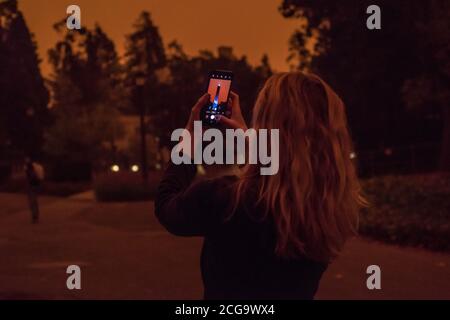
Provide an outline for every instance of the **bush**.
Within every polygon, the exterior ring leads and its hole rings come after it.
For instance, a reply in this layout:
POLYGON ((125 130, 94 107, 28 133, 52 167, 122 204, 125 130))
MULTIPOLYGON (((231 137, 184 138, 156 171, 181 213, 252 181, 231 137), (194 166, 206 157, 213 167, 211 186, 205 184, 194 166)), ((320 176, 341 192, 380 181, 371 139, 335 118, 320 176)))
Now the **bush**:
POLYGON ((361 215, 360 232, 372 238, 395 244, 417 246, 440 251, 450 251, 450 174, 429 174, 427 175, 395 176, 388 176, 372 178, 364 181, 363 186, 370 202, 370 207, 363 210, 361 215))
POLYGON ((82 162, 67 161, 67 159, 55 158, 48 162, 47 169, 47 179, 58 182, 84 182, 91 181, 91 177, 92 167, 91 163, 86 161, 82 162))
POLYGON ((144 184, 140 173, 123 172, 115 173, 109 173, 98 176, 95 180, 94 185, 95 194, 98 201, 141 201, 154 199, 159 182, 161 178, 161 172, 153 171, 149 173, 148 182, 144 184))

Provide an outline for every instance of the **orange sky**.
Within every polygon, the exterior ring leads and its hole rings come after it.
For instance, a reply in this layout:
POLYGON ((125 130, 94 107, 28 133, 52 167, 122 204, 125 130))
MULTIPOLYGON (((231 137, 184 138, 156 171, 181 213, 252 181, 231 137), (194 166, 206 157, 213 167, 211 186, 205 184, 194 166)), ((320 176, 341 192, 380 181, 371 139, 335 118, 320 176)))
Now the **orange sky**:
POLYGON ((223 1, 201 0, 73 0, 69 1, 61 0, 19 0, 19 6, 23 13, 30 30, 35 34, 42 63, 41 68, 46 77, 50 72, 47 62, 47 50, 55 44, 57 37, 52 28, 53 23, 66 16, 66 9, 69 4, 76 4, 80 6, 82 24, 91 27, 97 21, 100 25, 115 42, 119 54, 123 53, 124 36, 132 31, 131 26, 143 9, 150 11, 154 22, 160 29, 165 45, 175 39, 181 43, 188 54, 196 54, 200 48, 214 50, 220 45, 231 45, 237 55, 245 54, 251 63, 258 64, 262 55, 267 52, 273 68, 279 71, 283 71, 288 69, 286 58, 288 54, 288 39, 298 22, 285 19, 278 13, 277 8, 282 0, 227 0, 223 1), (217 19, 225 22, 217 23, 217 19))

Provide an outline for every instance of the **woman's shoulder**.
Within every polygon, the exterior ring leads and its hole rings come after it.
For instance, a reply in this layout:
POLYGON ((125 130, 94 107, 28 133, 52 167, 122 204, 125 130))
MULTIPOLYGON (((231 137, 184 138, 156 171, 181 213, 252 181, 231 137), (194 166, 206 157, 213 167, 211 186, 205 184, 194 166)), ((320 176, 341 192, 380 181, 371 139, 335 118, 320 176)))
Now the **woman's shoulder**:
POLYGON ((218 191, 222 192, 231 190, 238 180, 238 177, 235 175, 227 175, 223 176, 209 177, 199 178, 194 184, 197 188, 201 188, 209 190, 211 192, 218 191))
POLYGON ((238 180, 238 177, 231 175, 226 176, 214 177, 205 177, 197 178, 195 182, 185 191, 185 195, 191 197, 208 212, 213 212, 220 216, 222 216, 227 213, 232 203, 233 195, 232 191, 236 181, 238 180))

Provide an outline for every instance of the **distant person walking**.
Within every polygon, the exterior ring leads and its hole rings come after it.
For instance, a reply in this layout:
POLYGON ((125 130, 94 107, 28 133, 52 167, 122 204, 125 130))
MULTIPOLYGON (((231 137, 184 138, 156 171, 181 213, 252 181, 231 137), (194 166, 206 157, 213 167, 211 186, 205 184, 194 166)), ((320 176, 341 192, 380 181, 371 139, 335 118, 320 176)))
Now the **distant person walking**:
POLYGON ((28 197, 30 209, 31 213, 32 223, 35 224, 39 222, 39 207, 37 197, 38 190, 41 183, 44 178, 44 172, 43 167, 39 164, 32 161, 28 156, 25 160, 25 172, 27 180, 28 190, 28 197))

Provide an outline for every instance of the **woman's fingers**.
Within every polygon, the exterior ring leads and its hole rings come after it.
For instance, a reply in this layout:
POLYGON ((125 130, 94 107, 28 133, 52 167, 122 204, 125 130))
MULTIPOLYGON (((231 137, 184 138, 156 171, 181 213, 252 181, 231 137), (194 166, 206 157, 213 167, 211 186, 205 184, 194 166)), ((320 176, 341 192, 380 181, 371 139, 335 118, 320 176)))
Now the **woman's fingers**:
POLYGON ((186 127, 188 130, 192 130, 194 121, 200 120, 200 112, 202 108, 206 105, 210 97, 211 96, 207 93, 206 93, 202 96, 201 96, 191 110, 191 114, 190 115, 186 127))
POLYGON ((220 122, 227 127, 232 128, 242 128, 240 129, 248 128, 243 118, 240 106, 239 97, 234 91, 230 91, 230 95, 227 106, 226 117, 223 117, 220 118, 220 122), (231 116, 231 118, 226 118, 231 116))
POLYGON ((218 119, 218 122, 225 126, 225 127, 235 129, 241 128, 240 124, 236 121, 233 119, 228 118, 224 116, 220 116, 218 119))
POLYGON ((230 92, 230 96, 228 100, 226 114, 229 117, 231 115, 235 116, 241 114, 240 104, 239 101, 239 97, 235 92, 231 91, 230 92))
POLYGON ((232 113, 232 101, 231 97, 229 97, 227 103, 225 114, 228 117, 230 117, 232 113))
POLYGON ((204 95, 200 97, 192 109, 193 112, 200 112, 201 108, 206 104, 210 96, 209 93, 205 93, 204 95))
POLYGON ((230 91, 230 95, 231 101, 232 111, 240 113, 241 112, 240 108, 239 95, 234 92, 235 91, 230 91))
POLYGON ((239 95, 233 91, 230 91, 230 95, 232 99, 238 102, 239 102, 239 95))

